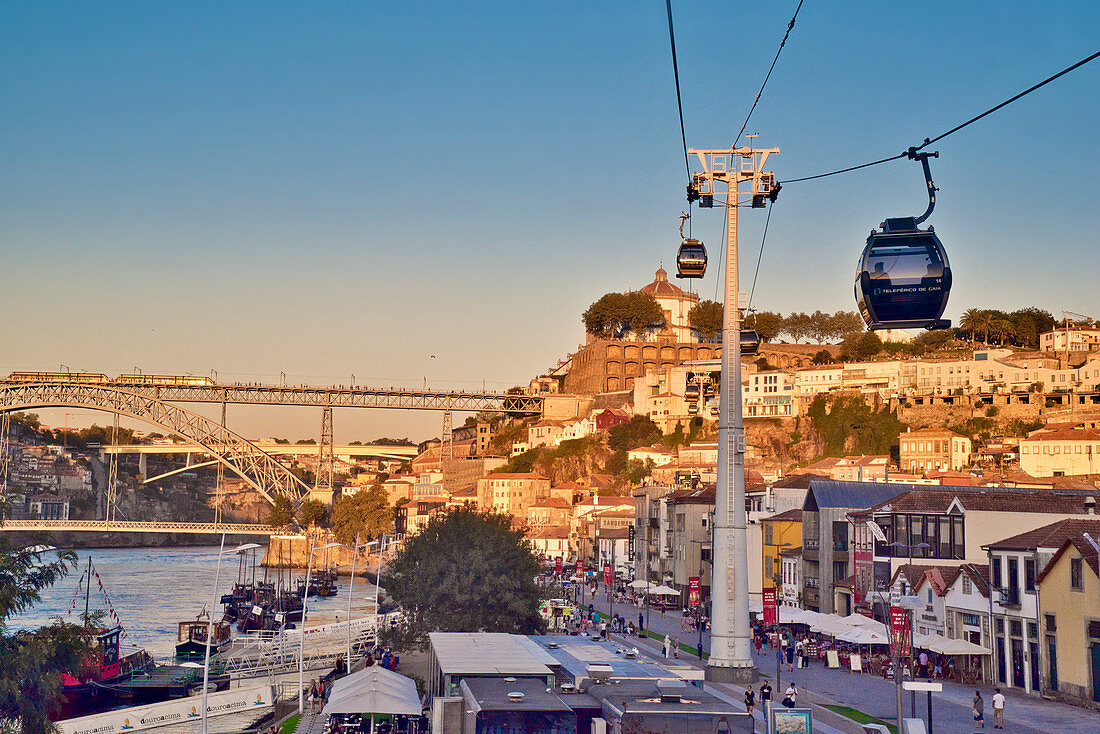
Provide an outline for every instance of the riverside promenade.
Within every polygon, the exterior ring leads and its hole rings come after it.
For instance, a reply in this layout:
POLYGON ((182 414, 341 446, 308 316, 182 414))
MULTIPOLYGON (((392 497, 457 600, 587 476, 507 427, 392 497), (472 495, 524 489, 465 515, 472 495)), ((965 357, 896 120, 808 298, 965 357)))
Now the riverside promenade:
MULTIPOLYGON (((892 724, 895 719, 895 683, 869 674, 853 674, 846 670, 828 669, 816 661, 809 668, 788 672, 784 664, 780 677, 782 688, 793 679, 799 690, 799 705, 810 704, 814 709, 815 723, 825 723, 836 730, 852 734, 862 734, 862 728, 856 723, 824 707, 829 705, 849 707, 892 724)), ((1093 711, 1031 696, 1003 687, 1002 692, 1006 695, 1005 732, 1019 734, 1094 734, 1100 730, 1100 712, 1093 711)), ((945 680, 943 693, 933 694, 933 731, 952 734, 993 731, 991 702, 993 685, 966 686, 945 680), (980 690, 985 701, 986 727, 982 729, 976 727, 969 707, 975 690, 980 690)), ((681 647, 679 663, 703 667, 694 654, 698 636, 696 631, 681 631, 680 612, 673 610, 661 615, 658 610, 649 609, 649 631, 662 640, 665 635, 678 636, 681 647)), ((767 651, 765 655, 755 656, 762 676, 771 681, 776 693, 781 694, 781 688, 775 684, 775 652, 767 651)), ((662 656, 661 642, 656 639, 614 635, 624 644, 629 640, 654 655, 662 656)), ((609 613, 609 605, 602 589, 594 597, 586 591, 582 603, 585 609, 590 602, 601 615, 609 613)), ((637 625, 639 609, 629 604, 615 603, 614 613, 637 625)), ((708 687, 717 687, 735 701, 742 701, 744 687, 707 683, 708 687)), ((916 717, 924 719, 927 694, 918 693, 916 697, 916 717)), ((903 694, 903 716, 910 717, 911 693, 903 694)), ((703 650, 710 650, 709 633, 703 632, 703 650)), ((756 717, 763 723, 760 706, 756 717)))

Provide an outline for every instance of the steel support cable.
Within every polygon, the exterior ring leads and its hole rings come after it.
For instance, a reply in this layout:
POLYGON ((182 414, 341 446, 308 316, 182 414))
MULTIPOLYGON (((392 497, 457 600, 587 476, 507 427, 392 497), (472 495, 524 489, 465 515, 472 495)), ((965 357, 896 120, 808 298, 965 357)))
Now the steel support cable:
POLYGON ((666 0, 666 7, 671 51, 677 100, 686 173, 690 183, 691 178, 691 173, 687 145, 680 86, 674 32, 673 17, 672 13, 671 0, 666 0))
POLYGON ((1100 57, 1100 50, 1025 90, 951 129, 933 138, 926 138, 920 146, 913 147, 899 154, 874 161, 825 173, 809 176, 785 180, 780 183, 787 184, 818 179, 877 165, 902 158, 908 157, 912 154, 956 132, 1035 91, 1066 74, 1100 57))
POLYGON ((774 207, 774 202, 768 207, 768 211, 764 228, 757 262, 746 308, 746 312, 751 311, 752 303, 763 254, 769 224, 772 211, 774 207))
POLYGON ((800 0, 791 19, 763 82, 758 92, 755 97, 752 105, 736 138, 733 147, 736 148, 737 143, 744 132, 751 116, 757 105, 775 67, 781 53, 794 25, 799 11, 803 4, 804 0, 800 0))

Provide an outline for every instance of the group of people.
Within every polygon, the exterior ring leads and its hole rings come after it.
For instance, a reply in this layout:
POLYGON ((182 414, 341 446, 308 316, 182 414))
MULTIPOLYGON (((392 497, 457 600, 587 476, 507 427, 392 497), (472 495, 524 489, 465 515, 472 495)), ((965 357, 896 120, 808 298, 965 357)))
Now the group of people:
POLYGON ((778 633, 770 635, 756 628, 753 634, 753 642, 757 656, 767 654, 767 648, 775 649, 778 656, 786 662, 788 671, 793 671, 796 661, 799 669, 808 667, 811 659, 810 653, 810 640, 805 637, 798 639, 786 633, 778 633))
MULTIPOLYGON (((992 703, 993 721, 995 729, 1004 729, 1004 714, 1006 706, 1006 698, 1001 692, 1000 688, 995 688, 991 703, 992 703)), ((980 691, 976 690, 974 696, 972 703, 972 712, 975 721, 980 728, 984 728, 984 719, 985 702, 980 691)))
POLYGON ((311 682, 308 693, 308 697, 310 702, 310 713, 316 713, 322 709, 330 696, 332 687, 335 683, 327 677, 322 678, 314 678, 311 682))
MULTIPOLYGON (((798 690, 796 684, 791 681, 784 692, 784 697, 780 702, 783 707, 792 708, 797 705, 798 690)), ((759 699, 762 705, 766 707, 772 700, 773 692, 769 682, 765 680, 760 687, 759 695, 759 699)), ((756 703, 757 697, 755 691, 748 687, 743 695, 747 711, 752 716, 756 703)))

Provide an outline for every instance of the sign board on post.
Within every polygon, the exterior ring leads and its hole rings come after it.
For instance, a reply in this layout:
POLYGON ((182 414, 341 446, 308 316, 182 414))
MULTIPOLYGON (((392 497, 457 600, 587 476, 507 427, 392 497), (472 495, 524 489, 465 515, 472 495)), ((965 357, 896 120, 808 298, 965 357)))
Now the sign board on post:
POLYGON ((560 574, 563 569, 563 561, 561 557, 557 557, 555 560, 555 573, 560 574))
POLYGON ((610 563, 605 563, 603 569, 604 585, 610 586, 612 582, 612 571, 610 563))
POLYGON ((910 625, 909 621, 908 610, 893 605, 890 609, 891 627, 891 653, 905 658, 911 654, 910 625))
POLYGON ((777 590, 774 588, 766 588, 762 590, 763 602, 763 620, 765 624, 773 624, 777 623, 777 590))
POLYGON ((700 577, 689 577, 688 584, 688 605, 691 607, 698 606, 701 601, 701 582, 700 577))
POLYGON ((577 576, 583 580, 584 574, 584 568, 583 561, 577 560, 575 566, 575 572, 577 576))
POLYGON ((628 560, 633 563, 635 556, 635 528, 633 524, 628 526, 627 548, 628 552, 628 560))

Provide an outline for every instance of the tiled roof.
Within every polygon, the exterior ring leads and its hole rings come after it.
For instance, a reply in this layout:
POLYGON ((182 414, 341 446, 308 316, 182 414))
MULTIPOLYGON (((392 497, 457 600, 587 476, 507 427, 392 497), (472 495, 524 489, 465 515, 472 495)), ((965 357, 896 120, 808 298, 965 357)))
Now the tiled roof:
POLYGON ((925 437, 954 437, 965 438, 961 435, 948 429, 940 428, 921 428, 923 429, 913 430, 901 434, 899 438, 916 436, 925 437))
POLYGON ((526 472, 524 473, 493 473, 486 476, 487 479, 522 479, 543 480, 547 480, 548 478, 533 472, 526 472))
POLYGON ((617 539, 627 539, 629 536, 629 528, 625 527, 615 528, 602 529, 598 531, 598 539, 604 539, 614 540, 617 539))
POLYGON ((1100 532, 1100 518, 1094 516, 1089 519, 1081 518, 1065 519, 1037 529, 1006 538, 997 542, 982 546, 983 549, 996 550, 1026 550, 1040 548, 1059 548, 1068 540, 1072 538, 1081 538, 1083 533, 1087 532, 1096 537, 1100 532))
POLYGON ((547 508, 568 509, 572 509, 572 505, 560 498, 554 497, 550 497, 534 503, 529 506, 532 508, 547 508))
POLYGON ((539 539, 568 539, 570 534, 570 528, 567 526, 550 526, 534 529, 529 529, 527 533, 527 537, 532 540, 539 539))
POLYGON ((1100 441, 1100 430, 1092 429, 1057 429, 1059 430, 1047 431, 1033 434, 1029 437, 1021 441, 1023 442, 1052 441, 1100 441))
MULTIPOLYGON (((1075 536, 1066 539, 1040 573, 1037 579, 1041 582, 1071 545, 1075 548, 1096 575, 1100 576, 1100 558, 1098 558, 1097 549, 1087 540, 1080 536, 1075 536)), ((1098 539, 1094 535, 1094 540, 1098 539)))
POLYGON ((693 296, 687 293, 678 287, 668 282, 667 273, 661 266, 656 272, 654 281, 640 289, 640 292, 651 294, 656 297, 676 297, 694 300, 693 296))
POLYGON ((800 522, 802 519, 802 510, 798 508, 794 508, 770 517, 761 518, 762 521, 796 521, 800 522))
MULTIPOLYGON (((956 498, 965 511, 1054 513, 1059 514, 1086 513, 1085 498, 1091 493, 1074 490, 1048 490, 982 487, 909 485, 911 487, 894 497, 853 515, 865 516, 877 512, 946 512, 956 498)), ((1100 497, 1100 490, 1096 490, 1092 495, 1100 497)), ((893 485, 902 489, 907 485, 893 485)))

